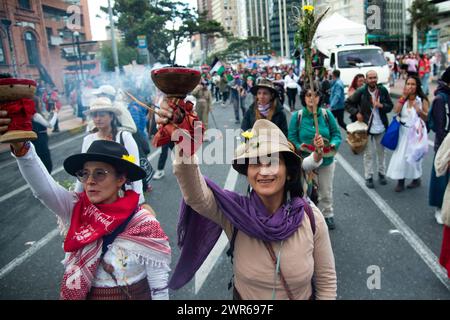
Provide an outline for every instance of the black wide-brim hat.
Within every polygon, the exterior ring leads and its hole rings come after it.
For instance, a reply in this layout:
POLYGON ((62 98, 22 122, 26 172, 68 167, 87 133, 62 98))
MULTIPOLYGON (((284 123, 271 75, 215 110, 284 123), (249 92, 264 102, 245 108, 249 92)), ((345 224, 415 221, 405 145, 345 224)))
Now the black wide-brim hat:
POLYGON ((86 162, 91 161, 104 162, 110 164, 115 168, 125 172, 128 180, 133 181, 141 180, 146 176, 146 172, 138 165, 133 161, 139 161, 139 159, 135 159, 131 156, 123 145, 112 141, 104 140, 98 140, 93 142, 86 152, 86 153, 75 154, 66 158, 63 164, 64 168, 70 175, 75 176, 77 172, 83 168, 86 162))

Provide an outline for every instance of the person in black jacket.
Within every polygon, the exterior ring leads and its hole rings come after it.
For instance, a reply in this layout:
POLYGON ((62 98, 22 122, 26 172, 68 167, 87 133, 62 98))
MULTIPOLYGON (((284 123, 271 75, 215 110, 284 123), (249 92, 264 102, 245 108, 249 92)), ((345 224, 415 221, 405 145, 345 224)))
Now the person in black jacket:
MULTIPOLYGON (((430 119, 433 124, 432 129, 435 133, 434 150, 435 152, 434 159, 441 144, 450 131, 450 67, 448 67, 438 81, 438 86, 435 92, 435 97, 432 103, 432 106, 428 115, 429 123, 430 125, 430 119)), ((435 208, 435 218, 438 224, 443 224, 441 209, 442 208, 444 195, 450 176, 449 172, 445 175, 438 177, 436 175, 435 167, 432 166, 429 188, 429 205, 435 208)))
POLYGON ((368 130, 370 137, 369 141, 364 152, 364 169, 367 188, 374 188, 373 177, 372 152, 373 146, 375 146, 378 162, 378 169, 379 181, 381 185, 387 184, 385 177, 385 151, 384 146, 380 143, 384 133, 389 125, 387 114, 393 109, 393 103, 387 90, 384 86, 378 83, 378 77, 376 71, 371 70, 366 73, 367 84, 360 88, 351 96, 346 101, 345 108, 352 116, 356 116, 357 120, 365 122, 368 126, 368 130))
POLYGON ((246 112, 241 127, 242 131, 246 131, 252 128, 256 120, 263 119, 269 120, 278 126, 285 135, 288 135, 287 119, 283 107, 279 101, 278 96, 278 92, 272 82, 267 79, 262 79, 258 84, 252 87, 251 92, 255 97, 254 101, 246 112))

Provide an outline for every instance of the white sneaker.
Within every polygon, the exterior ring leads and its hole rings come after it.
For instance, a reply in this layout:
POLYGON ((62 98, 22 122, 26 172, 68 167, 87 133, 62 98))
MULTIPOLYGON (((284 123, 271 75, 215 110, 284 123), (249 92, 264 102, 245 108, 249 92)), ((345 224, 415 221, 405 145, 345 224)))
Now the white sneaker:
POLYGON ((440 209, 436 209, 435 212, 435 218, 437 223, 441 225, 443 225, 442 214, 440 209))
POLYGON ((157 170, 154 175, 153 178, 154 180, 158 180, 162 178, 162 176, 163 178, 165 174, 164 170, 157 170))

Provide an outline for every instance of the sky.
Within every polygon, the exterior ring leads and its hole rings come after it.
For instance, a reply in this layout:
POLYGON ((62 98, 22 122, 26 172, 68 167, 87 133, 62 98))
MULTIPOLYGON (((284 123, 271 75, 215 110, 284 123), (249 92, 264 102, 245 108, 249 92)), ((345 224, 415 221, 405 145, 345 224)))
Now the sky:
MULTIPOLYGON (((93 40, 101 41, 106 39, 106 32, 105 28, 109 23, 109 19, 108 15, 101 11, 100 8, 101 6, 108 7, 108 0, 88 0, 89 12, 90 16, 91 30, 93 36, 93 40)), ((182 65, 186 65, 189 63, 190 47, 190 43, 185 42, 179 46, 177 53, 177 59, 176 63, 182 65)), ((196 8, 197 4, 196 0, 181 0, 181 2, 186 2, 190 4, 190 6, 196 8)), ((111 0, 111 5, 113 5, 115 1, 111 0)))

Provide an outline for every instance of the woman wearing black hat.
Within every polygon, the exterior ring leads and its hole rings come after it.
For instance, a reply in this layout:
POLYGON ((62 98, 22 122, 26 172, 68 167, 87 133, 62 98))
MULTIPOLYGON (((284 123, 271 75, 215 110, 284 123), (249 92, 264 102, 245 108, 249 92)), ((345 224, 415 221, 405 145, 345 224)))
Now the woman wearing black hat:
POLYGON ((258 84, 252 87, 251 92, 256 98, 245 114, 241 127, 244 132, 252 128, 256 120, 263 119, 269 120, 278 126, 283 133, 287 136, 288 132, 287 121, 284 111, 284 109, 278 99, 278 92, 271 81, 263 78, 258 84))
MULTIPOLYGON (((138 204, 139 195, 132 190, 124 191, 126 182, 139 180, 145 176, 145 171, 135 164, 133 157, 121 144, 111 141, 99 140, 93 142, 86 152, 69 156, 64 162, 64 168, 71 175, 76 176, 85 189, 82 193, 70 192, 58 184, 47 171, 36 154, 34 146, 28 142, 12 143, 11 148, 23 176, 38 199, 59 217, 60 225, 67 235, 64 241, 64 249, 66 256, 64 262, 65 270, 61 285, 60 295, 61 299, 123 300, 128 299, 168 299, 167 283, 171 253, 168 238, 153 214, 138 204)), ((0 122, 7 125, 8 121, 2 112, 0 122)), ((4 126, 0 126, 0 134, 8 129, 4 126)))

